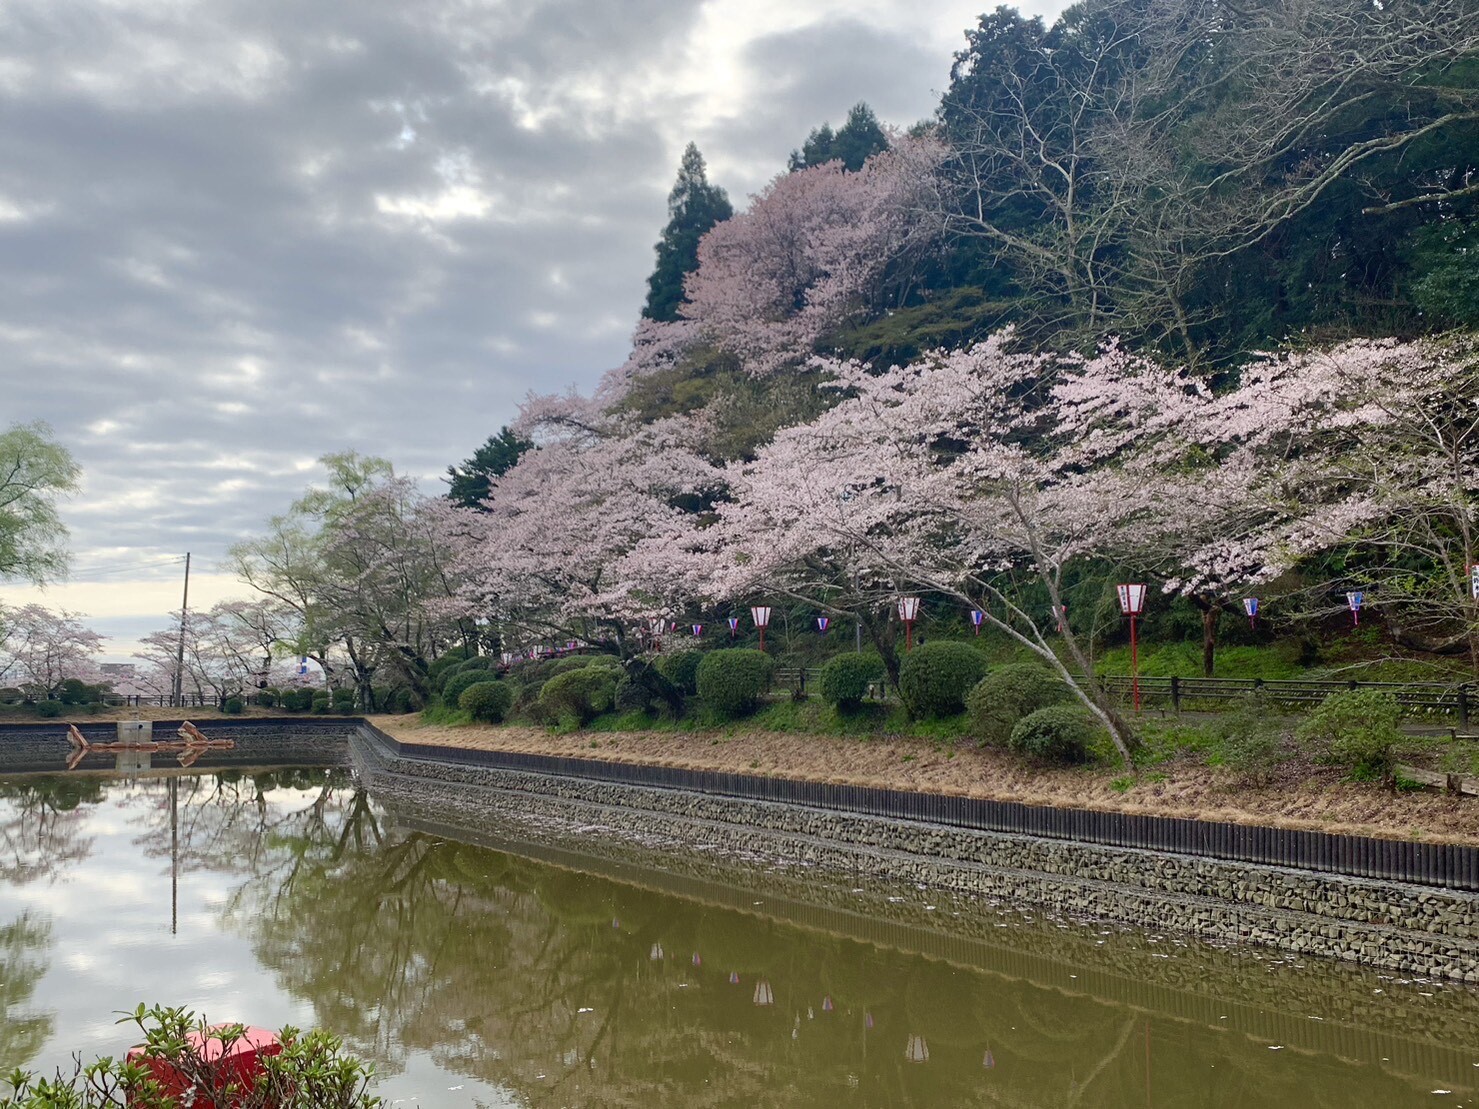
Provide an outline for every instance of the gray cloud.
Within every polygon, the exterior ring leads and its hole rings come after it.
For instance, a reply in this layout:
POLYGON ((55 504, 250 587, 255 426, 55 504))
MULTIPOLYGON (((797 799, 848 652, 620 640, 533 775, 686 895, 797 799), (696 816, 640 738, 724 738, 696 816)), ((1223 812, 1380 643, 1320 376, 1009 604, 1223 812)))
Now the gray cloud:
POLYGON ((191 549, 207 565, 311 482, 315 456, 344 448, 385 455, 409 472, 435 476, 511 418, 525 391, 586 387, 625 356, 682 143, 695 137, 737 201, 764 184, 811 128, 866 98, 886 120, 906 124, 929 114, 973 10, 939 0, 905 12, 887 0, 864 4, 552 0, 507 4, 444 0, 306 4, 284 1, 0 0, 0 421, 47 418, 85 466, 86 496, 66 511, 81 560, 105 548, 114 559, 191 549))

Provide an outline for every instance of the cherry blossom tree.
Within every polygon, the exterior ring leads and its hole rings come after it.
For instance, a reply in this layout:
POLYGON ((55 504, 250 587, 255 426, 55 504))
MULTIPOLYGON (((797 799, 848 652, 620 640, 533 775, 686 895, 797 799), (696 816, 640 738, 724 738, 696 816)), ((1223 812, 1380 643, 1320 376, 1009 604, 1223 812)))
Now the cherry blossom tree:
POLYGON ((920 588, 983 610, 987 622, 1047 662, 1105 724, 1128 763, 1136 739, 1095 677, 1092 658, 1069 621, 1058 635, 1046 614, 1062 604, 1063 571, 1077 561, 1121 553, 1134 531, 1175 525, 1175 510, 1186 491, 1165 473, 1186 447, 1179 433, 1211 400, 1196 380, 1111 348, 1092 360, 1018 351, 1009 331, 966 351, 949 352, 880 374, 854 362, 826 364, 844 400, 811 423, 785 430, 752 462, 732 468, 730 500, 717 507, 718 523, 706 536, 708 564, 688 571, 689 582, 708 574, 711 594, 728 597, 770 589, 826 605, 843 599, 883 648, 884 600, 920 588), (1035 601, 1045 590, 1048 607, 1035 601))
POLYGON ((1265 356, 1243 369, 1238 386, 1209 404, 1195 436, 1217 462, 1213 495, 1198 504, 1199 526, 1187 529, 1180 588, 1192 589, 1223 580, 1267 581, 1316 553, 1336 548, 1348 549, 1346 576, 1339 582, 1315 582, 1320 610, 1347 587, 1363 588, 1399 637, 1428 650, 1467 649, 1479 673, 1479 602, 1471 592, 1469 570, 1479 557, 1479 342, 1473 335, 1411 342, 1362 340, 1313 351, 1265 356))
POLYGON ((633 623, 644 623, 654 613, 681 605, 685 599, 675 582, 654 570, 660 550, 683 541, 697 526, 696 515, 721 485, 719 472, 692 448, 699 426, 684 418, 645 423, 603 412, 593 399, 532 397, 524 408, 518 429, 539 444, 494 485, 488 513, 459 520, 451 538, 459 553, 453 565, 465 611, 502 626, 513 645, 556 639, 622 637, 633 623))
POLYGON ((932 138, 895 135, 890 149, 873 156, 854 174, 835 161, 779 176, 756 197, 745 212, 715 226, 699 244, 699 269, 687 278, 682 316, 696 324, 699 338, 741 357, 750 373, 766 374, 806 359, 820 339, 842 326, 897 302, 908 288, 914 262, 937 240, 941 226, 934 197, 935 173, 947 154, 944 145, 932 138))
POLYGON ((47 698, 68 678, 94 683, 100 679, 95 657, 102 650, 103 638, 84 625, 82 614, 61 610, 53 611, 36 604, 0 613, 0 679, 13 682, 38 697, 47 698))

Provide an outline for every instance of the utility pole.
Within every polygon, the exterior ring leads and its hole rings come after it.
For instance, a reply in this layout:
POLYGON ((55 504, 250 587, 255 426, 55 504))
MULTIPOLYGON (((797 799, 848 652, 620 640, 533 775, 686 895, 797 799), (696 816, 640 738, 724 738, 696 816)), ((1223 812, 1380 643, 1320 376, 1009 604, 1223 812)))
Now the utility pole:
POLYGON ((181 619, 177 649, 177 662, 174 680, 173 701, 174 706, 183 706, 183 659, 185 647, 186 624, 188 617, 188 592, 191 555, 188 551, 185 557, 184 588, 182 600, 181 619))

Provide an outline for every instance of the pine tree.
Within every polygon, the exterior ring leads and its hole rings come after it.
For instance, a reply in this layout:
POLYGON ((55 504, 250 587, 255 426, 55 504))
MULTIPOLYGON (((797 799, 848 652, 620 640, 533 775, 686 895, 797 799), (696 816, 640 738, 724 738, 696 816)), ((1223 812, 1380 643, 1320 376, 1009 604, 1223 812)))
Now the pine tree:
POLYGON ((464 461, 461 467, 451 466, 448 470, 450 488, 447 494, 448 499, 464 507, 485 511, 484 501, 489 496, 491 479, 505 474, 513 467, 523 453, 532 447, 532 443, 519 437, 506 425, 477 449, 473 457, 464 461))
POLYGON ((657 265, 648 280, 649 292, 642 316, 659 321, 676 321, 679 317, 679 307, 684 298, 684 278, 697 268, 698 244, 707 231, 734 213, 724 189, 708 184, 703 156, 693 142, 684 151, 676 182, 668 198, 669 220, 656 247, 657 265))
POLYGON ((848 172, 857 172, 871 155, 888 149, 888 140, 873 110, 864 102, 859 102, 849 112, 847 122, 835 133, 827 122, 811 132, 800 151, 792 151, 788 166, 792 172, 825 164, 833 160, 841 161, 848 172))

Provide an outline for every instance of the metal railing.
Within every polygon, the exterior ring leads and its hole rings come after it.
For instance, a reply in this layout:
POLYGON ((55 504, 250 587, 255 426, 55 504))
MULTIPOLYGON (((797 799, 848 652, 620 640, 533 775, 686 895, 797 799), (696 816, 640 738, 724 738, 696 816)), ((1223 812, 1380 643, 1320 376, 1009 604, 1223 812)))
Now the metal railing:
MULTIPOLYGON (((1479 712, 1479 684, 1466 682, 1437 683, 1311 680, 1233 679, 1141 676, 1138 681, 1142 704, 1165 705, 1178 714, 1187 702, 1233 700, 1256 691, 1271 702, 1295 707, 1316 705, 1330 695, 1351 690, 1376 690, 1390 695, 1407 713, 1454 717, 1459 726, 1468 727, 1472 712, 1479 712)), ((819 667, 778 667, 774 672, 771 688, 805 694, 814 687, 819 667)), ((1132 678, 1125 676, 1100 676, 1098 680, 1112 694, 1128 699, 1132 691, 1132 678)), ((889 693, 880 682, 876 699, 887 700, 889 693)))

